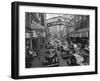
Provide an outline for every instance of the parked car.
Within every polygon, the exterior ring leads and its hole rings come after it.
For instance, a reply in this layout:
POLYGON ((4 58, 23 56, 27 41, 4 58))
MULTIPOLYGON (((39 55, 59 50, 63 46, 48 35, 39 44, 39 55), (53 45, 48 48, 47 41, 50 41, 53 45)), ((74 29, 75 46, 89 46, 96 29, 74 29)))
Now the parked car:
POLYGON ((56 52, 55 53, 55 49, 50 49, 46 51, 45 54, 45 59, 43 61, 43 65, 46 66, 50 67, 54 66, 58 66, 59 64, 56 52))

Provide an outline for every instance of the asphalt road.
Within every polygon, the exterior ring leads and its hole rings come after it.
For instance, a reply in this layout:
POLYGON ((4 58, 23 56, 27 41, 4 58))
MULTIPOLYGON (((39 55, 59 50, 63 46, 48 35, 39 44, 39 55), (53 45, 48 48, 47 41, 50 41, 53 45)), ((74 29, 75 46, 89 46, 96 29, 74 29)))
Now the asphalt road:
MULTIPOLYGON (((34 57, 32 61, 32 68, 33 68, 36 67, 34 68, 39 67, 43 67, 43 64, 42 63, 44 59, 44 53, 45 49, 42 49, 37 57, 34 57)), ((59 66, 68 66, 66 60, 63 60, 63 58, 61 56, 60 50, 59 52, 57 49, 56 53, 57 51, 57 56, 59 60, 59 66)))
POLYGON ((60 50, 59 52, 57 49, 56 53, 57 51, 57 56, 59 60, 59 66, 68 66, 67 61, 66 63, 66 59, 65 61, 61 56, 60 50))
MULTIPOLYGON (((36 67, 34 68, 39 67, 44 67, 42 63, 44 59, 44 55, 46 54, 44 54, 46 49, 41 49, 41 50, 37 56, 38 57, 34 57, 31 63, 32 63, 32 68, 33 68, 36 67)), ((56 50, 57 55, 59 62, 59 66, 68 66, 67 61, 67 59, 63 59, 61 56, 61 55, 60 51, 56 50)), ((80 55, 86 54, 84 55, 88 55, 83 51, 82 52, 81 50, 80 55)), ((76 57, 76 59, 77 59, 77 58, 76 57)), ((88 57, 88 59, 89 59, 89 58, 88 57)))

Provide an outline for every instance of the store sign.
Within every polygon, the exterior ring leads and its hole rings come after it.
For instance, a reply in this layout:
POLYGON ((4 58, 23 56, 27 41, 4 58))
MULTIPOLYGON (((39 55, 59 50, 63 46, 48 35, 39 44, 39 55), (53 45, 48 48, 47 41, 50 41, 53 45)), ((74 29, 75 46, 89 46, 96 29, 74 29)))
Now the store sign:
POLYGON ((32 37, 38 37, 36 31, 33 31, 32 37))
POLYGON ((70 35, 72 37, 88 37, 89 35, 89 33, 87 32, 83 32, 79 33, 75 33, 70 35))
POLYGON ((61 22, 55 21, 57 22, 52 22, 47 24, 47 27, 58 25, 63 25, 67 24, 63 21, 59 21, 61 22))
POLYGON ((52 22, 47 24, 47 27, 58 25, 66 25, 68 23, 64 23, 66 22, 61 20, 61 19, 56 20, 58 21, 52 22))
POLYGON ((49 27, 59 25, 65 25, 69 27, 72 27, 72 24, 64 21, 57 21, 55 22, 47 23, 47 27, 49 27))
POLYGON ((31 38, 31 34, 29 33, 25 33, 25 38, 31 38))

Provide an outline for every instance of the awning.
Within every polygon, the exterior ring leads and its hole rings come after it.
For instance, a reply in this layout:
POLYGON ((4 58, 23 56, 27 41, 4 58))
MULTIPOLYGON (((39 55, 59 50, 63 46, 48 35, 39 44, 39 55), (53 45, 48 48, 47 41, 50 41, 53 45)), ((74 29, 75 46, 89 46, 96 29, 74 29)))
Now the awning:
POLYGON ((89 28, 83 28, 85 29, 81 29, 70 34, 71 37, 89 37, 89 28))
POLYGON ((41 24, 35 23, 37 24, 31 24, 31 30, 35 30, 33 29, 40 30, 45 30, 45 26, 39 25, 41 24))

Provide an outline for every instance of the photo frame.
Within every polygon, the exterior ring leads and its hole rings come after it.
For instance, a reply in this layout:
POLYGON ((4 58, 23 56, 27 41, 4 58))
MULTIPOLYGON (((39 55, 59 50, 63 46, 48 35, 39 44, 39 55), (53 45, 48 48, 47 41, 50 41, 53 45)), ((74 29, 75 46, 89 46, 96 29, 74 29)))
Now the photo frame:
POLYGON ((95 6, 90 6, 72 5, 52 4, 46 3, 16 2, 12 2, 11 7, 12 14, 11 21, 12 25, 11 36, 11 45, 12 49, 11 58, 11 77, 14 79, 37 78, 48 77, 71 76, 76 75, 80 75, 97 74, 97 44, 97 21, 97 7, 95 6))

